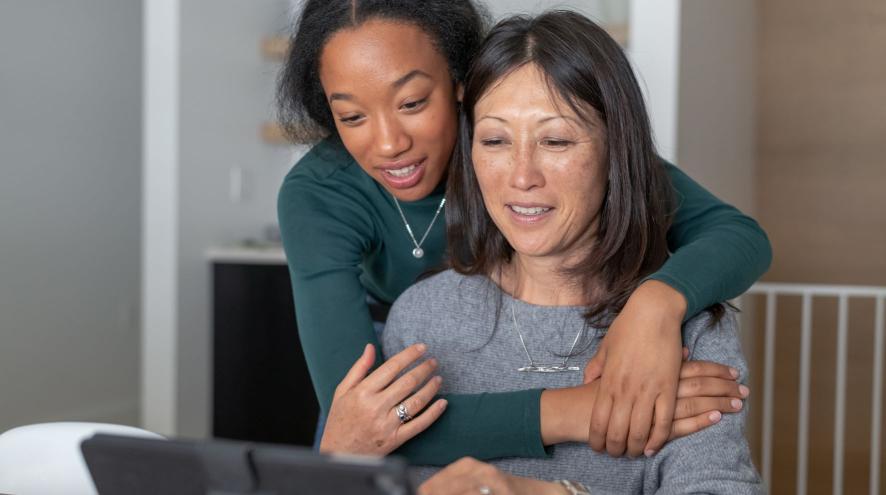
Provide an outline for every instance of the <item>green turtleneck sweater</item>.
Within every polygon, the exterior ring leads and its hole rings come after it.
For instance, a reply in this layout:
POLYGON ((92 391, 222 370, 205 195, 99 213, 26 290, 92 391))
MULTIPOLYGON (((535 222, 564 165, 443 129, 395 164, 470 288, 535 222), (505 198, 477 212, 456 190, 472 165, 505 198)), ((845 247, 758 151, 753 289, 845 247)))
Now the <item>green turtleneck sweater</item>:
MULTIPOLYGON (((426 255, 418 260, 411 254, 414 247, 391 195, 366 174, 336 139, 327 139, 313 147, 293 168, 284 180, 278 199, 278 215, 292 282, 299 335, 323 415, 328 414, 335 388, 369 342, 380 349, 366 302, 366 295, 390 304, 421 274, 441 265, 445 249, 445 221, 438 217, 422 246, 426 255)), ((768 239, 756 222, 731 206, 723 203, 671 164, 666 166, 678 198, 678 212, 667 237, 672 256, 651 278, 661 280, 681 292, 687 300, 687 320, 709 305, 740 295, 767 270, 772 257, 768 239)), ((449 395, 447 411, 427 430, 397 451, 416 464, 443 465, 467 455, 481 459, 546 456, 540 433, 539 404, 541 389, 506 393, 449 395)), ((418 238, 429 225, 444 194, 443 183, 430 196, 412 203, 401 202, 401 208, 418 238)))

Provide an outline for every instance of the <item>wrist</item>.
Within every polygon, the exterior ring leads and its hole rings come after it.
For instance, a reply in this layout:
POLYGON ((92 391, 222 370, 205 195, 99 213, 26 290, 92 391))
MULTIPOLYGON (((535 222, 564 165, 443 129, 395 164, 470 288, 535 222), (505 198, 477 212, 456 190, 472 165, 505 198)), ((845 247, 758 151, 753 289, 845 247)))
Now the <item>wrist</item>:
POLYGON ((687 308, 687 300, 683 294, 666 283, 656 280, 651 279, 645 281, 639 285, 629 298, 627 305, 637 305, 639 310, 654 308, 658 311, 663 311, 668 317, 681 323, 685 317, 687 308))
POLYGON ((515 492, 520 495, 567 495, 568 493, 562 484, 555 482, 551 482, 511 475, 508 475, 510 479, 512 487, 516 488, 515 492))
POLYGON ((598 380, 587 384, 573 387, 558 389, 547 389, 542 392, 540 403, 540 415, 542 440, 545 446, 568 442, 580 442, 584 443, 588 441, 589 427, 593 405, 598 385, 598 380))

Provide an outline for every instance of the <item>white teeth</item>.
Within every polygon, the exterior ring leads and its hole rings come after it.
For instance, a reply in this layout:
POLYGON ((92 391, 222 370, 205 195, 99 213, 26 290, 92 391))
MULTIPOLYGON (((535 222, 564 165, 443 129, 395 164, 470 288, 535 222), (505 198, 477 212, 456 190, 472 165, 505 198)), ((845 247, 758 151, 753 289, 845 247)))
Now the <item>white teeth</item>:
POLYGON ((544 213, 550 210, 550 208, 538 207, 527 208, 514 205, 509 205, 510 208, 515 212, 522 215, 536 216, 544 213))
POLYGON ((417 165, 412 165, 399 169, 392 169, 385 171, 388 173, 396 177, 400 178, 405 177, 412 173, 415 169, 417 165))

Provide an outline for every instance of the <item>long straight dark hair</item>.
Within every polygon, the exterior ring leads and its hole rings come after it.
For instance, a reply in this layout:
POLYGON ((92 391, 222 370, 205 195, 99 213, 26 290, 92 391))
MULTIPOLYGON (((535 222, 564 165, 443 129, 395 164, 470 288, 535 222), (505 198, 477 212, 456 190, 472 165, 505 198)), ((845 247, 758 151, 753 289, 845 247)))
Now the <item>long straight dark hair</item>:
POLYGON ((674 202, 672 186, 654 146, 649 121, 641 92, 630 65, 621 48, 601 27, 579 14, 567 11, 551 11, 536 17, 515 16, 498 23, 491 31, 477 53, 466 78, 458 141, 448 178, 447 229, 451 266, 461 274, 490 276, 511 259, 514 251, 487 213, 473 166, 471 151, 473 136, 474 108, 481 97, 501 79, 526 64, 535 64, 544 75, 550 91, 560 96, 586 122, 591 122, 589 112, 597 111, 605 126, 607 146, 607 188, 600 214, 598 234, 588 255, 573 266, 563 267, 564 274, 584 289, 589 308, 585 316, 590 325, 608 325, 643 279, 661 266, 668 257, 666 234, 671 220, 674 202))

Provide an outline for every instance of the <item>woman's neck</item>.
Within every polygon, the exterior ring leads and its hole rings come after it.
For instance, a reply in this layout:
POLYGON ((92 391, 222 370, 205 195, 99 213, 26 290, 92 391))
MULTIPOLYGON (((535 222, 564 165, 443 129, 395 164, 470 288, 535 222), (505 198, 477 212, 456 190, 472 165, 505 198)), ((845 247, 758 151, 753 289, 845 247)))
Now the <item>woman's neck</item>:
POLYGON ((510 263, 502 266, 496 281, 501 288, 515 298, 528 303, 543 306, 579 306, 588 304, 585 287, 563 274, 564 260, 557 258, 521 256, 515 253, 510 263))

